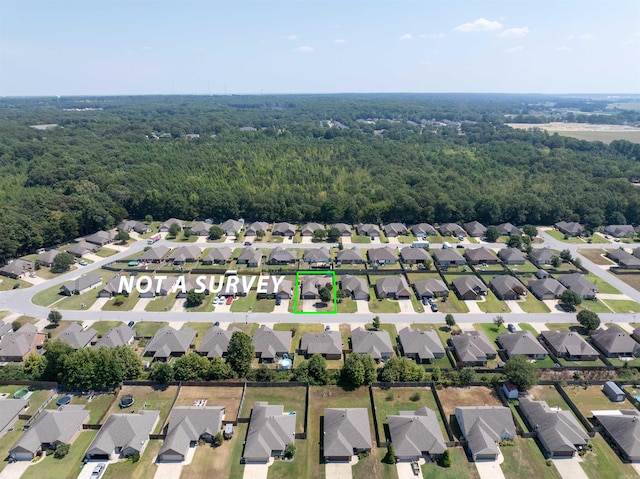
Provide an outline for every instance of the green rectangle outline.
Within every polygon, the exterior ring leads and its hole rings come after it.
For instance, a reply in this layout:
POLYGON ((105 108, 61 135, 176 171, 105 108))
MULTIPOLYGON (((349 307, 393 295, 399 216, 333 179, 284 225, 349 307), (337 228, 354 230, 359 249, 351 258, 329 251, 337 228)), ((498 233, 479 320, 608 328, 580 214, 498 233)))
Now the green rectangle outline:
POLYGON ((329 270, 324 271, 297 271, 295 281, 294 297, 293 314, 321 315, 332 314, 337 314, 337 303, 336 298, 337 284, 335 271, 329 270), (333 311, 311 311, 307 312, 301 311, 297 311, 297 306, 299 298, 299 275, 326 275, 331 275, 332 279, 333 302, 334 306, 333 311))

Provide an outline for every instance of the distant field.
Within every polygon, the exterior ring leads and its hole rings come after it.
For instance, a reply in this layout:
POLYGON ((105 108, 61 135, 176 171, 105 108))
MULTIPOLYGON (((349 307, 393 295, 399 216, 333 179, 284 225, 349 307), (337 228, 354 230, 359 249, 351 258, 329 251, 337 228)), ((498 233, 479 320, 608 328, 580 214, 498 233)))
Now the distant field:
POLYGON ((631 142, 640 143, 640 129, 618 125, 605 125, 581 123, 571 123, 554 122, 542 124, 532 124, 512 123, 507 126, 518 129, 528 129, 537 128, 561 135, 588 141, 600 141, 607 144, 615 140, 626 140, 631 142))

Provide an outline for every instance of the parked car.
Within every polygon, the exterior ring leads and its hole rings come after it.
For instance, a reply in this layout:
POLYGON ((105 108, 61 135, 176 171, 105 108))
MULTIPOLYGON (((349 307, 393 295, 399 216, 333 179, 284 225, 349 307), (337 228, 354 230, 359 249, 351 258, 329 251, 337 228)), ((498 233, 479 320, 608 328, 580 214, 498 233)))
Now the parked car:
POLYGON ((436 304, 431 304, 431 311, 434 312, 438 312, 438 308, 436 304))
POLYGON ((215 321, 214 324, 215 327, 219 327, 220 326, 220 322, 219 321, 215 321))
POLYGON ((87 261, 83 260, 79 261, 79 264, 82 266, 86 266, 88 265, 87 261))
POLYGON ((424 305, 428 305, 429 303, 429 301, 427 297, 423 297, 422 300, 422 304, 424 305))
POLYGON ((330 331, 330 326, 328 325, 326 326, 325 327, 325 331, 330 331))
POLYGON ((244 244, 244 246, 250 246, 252 243, 249 241, 245 241, 244 244))
POLYGON ((233 301, 233 297, 232 296, 228 296, 230 297, 227 297, 226 302, 227 305, 231 305, 233 301))
POLYGON ((224 303, 224 298, 222 296, 218 296, 214 299, 213 304, 216 305, 220 305, 224 303))
POLYGON ((512 324, 508 324, 507 328, 509 332, 515 332, 516 330, 515 326, 512 324))
POLYGON ((129 326, 130 328, 134 326, 135 322, 134 321, 130 321, 128 324, 128 328, 129 326))
POLYGON ((275 301, 275 305, 277 306, 281 305, 281 298, 277 297, 275 301))
POLYGON ((91 475, 91 479, 95 479, 99 478, 103 471, 105 467, 105 463, 100 463, 94 467, 93 471, 91 475))

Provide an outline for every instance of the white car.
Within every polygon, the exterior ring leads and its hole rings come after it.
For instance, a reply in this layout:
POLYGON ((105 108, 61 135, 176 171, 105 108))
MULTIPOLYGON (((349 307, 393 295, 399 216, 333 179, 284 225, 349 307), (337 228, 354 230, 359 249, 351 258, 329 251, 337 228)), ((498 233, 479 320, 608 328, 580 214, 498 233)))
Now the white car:
POLYGON ((105 463, 101 463, 95 466, 91 475, 91 479, 95 479, 99 478, 103 471, 105 467, 105 463))

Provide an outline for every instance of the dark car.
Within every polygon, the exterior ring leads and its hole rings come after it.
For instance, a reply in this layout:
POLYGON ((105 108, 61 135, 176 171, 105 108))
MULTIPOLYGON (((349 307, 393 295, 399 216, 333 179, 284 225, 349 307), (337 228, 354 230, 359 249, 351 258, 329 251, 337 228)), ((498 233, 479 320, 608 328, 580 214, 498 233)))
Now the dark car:
POLYGON ((128 324, 128 328, 129 326, 130 328, 134 326, 135 322, 134 321, 130 321, 128 324))
POLYGON ((277 306, 281 305, 281 298, 277 297, 279 298, 276 298, 275 303, 276 307, 277 306))
POLYGON ((219 327, 220 326, 220 322, 219 321, 215 321, 214 324, 215 327, 219 327))
POLYGON ((436 304, 431 304, 431 311, 434 312, 438 312, 438 308, 436 304))
POLYGON ((428 305, 429 303, 429 299, 427 297, 423 297, 422 300, 422 304, 424 305, 428 305))
POLYGON ((508 324, 507 328, 509 332, 515 332, 516 330, 515 326, 512 324, 508 324))

